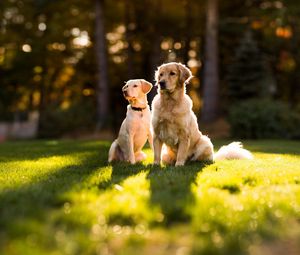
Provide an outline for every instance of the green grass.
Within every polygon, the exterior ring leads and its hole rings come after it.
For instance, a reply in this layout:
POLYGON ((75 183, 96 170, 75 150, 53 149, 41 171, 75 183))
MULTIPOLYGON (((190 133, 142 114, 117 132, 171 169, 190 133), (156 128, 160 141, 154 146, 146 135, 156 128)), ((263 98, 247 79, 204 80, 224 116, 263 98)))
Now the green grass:
MULTIPOLYGON (((107 166, 106 160, 110 143, 98 141, 32 141, 28 142, 9 142, 0 144, 0 254, 10 255, 19 254, 102 254, 152 254, 183 254, 281 254, 275 252, 284 249, 287 254, 299 254, 300 222, 300 142, 284 141, 246 141, 245 146, 254 152, 256 160, 222 161, 213 164, 195 163, 182 167, 166 167, 160 168, 151 166, 152 152, 148 149, 148 161, 132 166, 122 163, 107 166), (288 248, 292 246, 292 252, 288 253, 288 248)), ((216 148, 227 142, 218 140, 216 148)))

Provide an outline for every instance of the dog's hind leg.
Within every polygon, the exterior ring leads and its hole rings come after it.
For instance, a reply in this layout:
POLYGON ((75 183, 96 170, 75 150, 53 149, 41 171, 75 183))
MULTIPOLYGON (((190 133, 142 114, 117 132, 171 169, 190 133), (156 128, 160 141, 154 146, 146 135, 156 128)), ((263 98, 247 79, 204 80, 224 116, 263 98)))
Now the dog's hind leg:
POLYGON ((124 161, 128 162, 132 164, 135 164, 135 156, 133 146, 133 137, 128 135, 127 135, 121 139, 119 138, 120 149, 121 147, 122 149, 122 161, 124 161))
POLYGON ((213 144, 212 144, 210 139, 206 136, 202 135, 198 142, 196 146, 196 151, 195 149, 194 155, 191 159, 191 161, 203 161, 201 160, 213 161, 214 159, 214 157, 213 144))
POLYGON ((109 151, 108 162, 111 163, 113 161, 122 161, 124 160, 124 156, 122 151, 119 145, 117 140, 115 140, 112 144, 109 151))
POLYGON ((116 139, 111 145, 108 156, 108 161, 109 163, 115 160, 117 160, 117 157, 116 152, 118 144, 116 139))

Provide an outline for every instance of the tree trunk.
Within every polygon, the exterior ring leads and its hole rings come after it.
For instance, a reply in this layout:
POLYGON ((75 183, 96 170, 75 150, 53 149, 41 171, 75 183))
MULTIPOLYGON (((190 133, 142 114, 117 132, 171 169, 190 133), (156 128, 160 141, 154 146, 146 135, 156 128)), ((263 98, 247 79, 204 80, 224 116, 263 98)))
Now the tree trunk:
POLYGON ((207 0, 207 16, 206 21, 205 44, 205 53, 204 76, 203 99, 204 103, 202 111, 202 122, 210 122, 215 120, 218 116, 218 107, 219 85, 218 55, 218 0, 207 0))
MULTIPOLYGON (((156 15, 153 21, 152 26, 148 27, 149 31, 149 41, 151 42, 150 51, 150 55, 144 59, 150 62, 149 63, 149 68, 147 73, 146 74, 147 79, 152 83, 154 83, 154 78, 155 72, 157 68, 161 63, 162 59, 161 58, 161 48, 160 48, 162 37, 157 35, 157 31, 160 31, 160 27, 161 25, 158 20, 159 19, 157 18, 161 16, 162 6, 162 0, 157 0, 152 2, 153 6, 153 11, 156 15)), ((157 93, 157 88, 158 87, 154 86, 148 95, 148 100, 149 104, 151 104, 153 100, 153 99, 157 93)))
POLYGON ((184 32, 184 43, 183 56, 183 60, 185 64, 187 64, 189 60, 189 54, 188 54, 190 49, 191 35, 192 16, 191 14, 192 10, 191 3, 190 1, 184 1, 185 19, 184 32))
MULTIPOLYGON (((150 73, 149 82, 150 82, 154 85, 154 78, 155 72, 157 68, 161 63, 161 48, 160 50, 161 38, 158 36, 157 36, 153 38, 153 42, 152 51, 150 58, 150 65, 152 72, 150 73)), ((157 93, 157 86, 154 86, 153 87, 149 94, 148 95, 148 100, 149 104, 151 104, 154 98, 157 93)))
POLYGON ((95 46, 97 61, 97 85, 96 90, 97 112, 97 125, 96 127, 98 131, 103 128, 107 124, 109 113, 109 98, 108 75, 107 52, 106 36, 104 21, 104 0, 95 0, 96 9, 95 34, 95 39, 96 43, 95 46))
POLYGON ((132 5, 130 0, 126 0, 125 3, 126 6, 124 7, 125 13, 125 17, 126 35, 125 33, 127 44, 128 42, 127 55, 127 77, 128 75, 127 79, 131 79, 135 76, 134 67, 133 69, 134 63, 134 59, 133 61, 134 53, 134 52, 132 44, 133 32, 131 27, 130 27, 132 20, 131 14, 132 6, 132 5))

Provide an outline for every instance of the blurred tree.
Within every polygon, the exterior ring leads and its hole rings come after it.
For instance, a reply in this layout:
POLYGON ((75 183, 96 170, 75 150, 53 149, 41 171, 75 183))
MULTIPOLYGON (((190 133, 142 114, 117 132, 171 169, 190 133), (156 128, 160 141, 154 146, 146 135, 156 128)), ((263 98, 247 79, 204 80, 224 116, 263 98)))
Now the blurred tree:
POLYGON ((133 8, 132 1, 128 0, 125 1, 125 6, 127 7, 124 7, 125 15, 124 23, 126 31, 126 40, 128 45, 127 48, 127 73, 128 79, 135 76, 134 71, 135 73, 134 66, 134 59, 133 61, 134 56, 134 52, 133 41, 134 35, 133 31, 134 27, 134 23, 132 23, 132 19, 133 13, 132 15, 133 8))
POLYGON ((253 1, 248 2, 246 15, 247 19, 244 19, 245 28, 251 28, 256 39, 260 50, 266 57, 266 59, 270 65, 270 69, 274 74, 274 78, 272 91, 275 95, 275 99, 279 99, 294 105, 300 100, 300 88, 299 71, 300 71, 298 46, 300 42, 299 39, 299 26, 300 2, 291 0, 275 1, 253 1))
POLYGON ((264 59, 262 53, 259 51, 251 33, 252 32, 247 31, 245 35, 236 51, 235 56, 234 62, 228 66, 228 94, 230 102, 241 101, 252 98, 267 97, 270 93, 270 86, 268 77, 269 77, 264 59))
POLYGON ((202 118, 203 122, 210 122, 214 120, 218 117, 219 85, 219 71, 218 64, 219 66, 218 35, 219 18, 218 15, 218 0, 207 0, 207 15, 206 20, 205 43, 205 52, 204 75, 203 101, 202 118))
POLYGON ((107 123, 108 118, 109 114, 109 96, 108 77, 107 54, 106 32, 105 27, 104 4, 104 0, 95 0, 95 8, 96 12, 95 19, 96 19, 95 26, 95 37, 96 45, 95 47, 97 59, 97 87, 96 91, 97 105, 97 128, 98 130, 104 127, 107 123))

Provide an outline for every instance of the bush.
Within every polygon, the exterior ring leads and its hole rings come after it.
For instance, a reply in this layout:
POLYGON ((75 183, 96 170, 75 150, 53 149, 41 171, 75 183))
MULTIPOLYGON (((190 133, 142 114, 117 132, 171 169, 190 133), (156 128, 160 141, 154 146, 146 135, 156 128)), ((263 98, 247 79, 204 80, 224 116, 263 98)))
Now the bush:
POLYGON ((300 138, 300 114, 295 111, 292 111, 288 105, 282 102, 259 99, 252 99, 234 105, 229 112, 229 122, 231 126, 231 134, 233 137, 258 139, 263 138, 300 138))
POLYGON ((269 95, 270 91, 270 83, 271 75, 268 69, 268 64, 264 56, 260 51, 255 40, 254 39, 251 32, 247 31, 244 36, 240 43, 239 47, 236 49, 234 58, 232 63, 228 65, 227 74, 226 78, 228 86, 227 94, 231 102, 235 102, 257 98, 262 98, 269 95))
POLYGON ((90 103, 78 103, 73 105, 69 108, 65 110, 61 109, 56 106, 48 106, 41 118, 40 122, 39 135, 40 138, 52 138, 61 136, 66 133, 81 130, 85 130, 92 127, 95 123, 95 107, 90 103))

